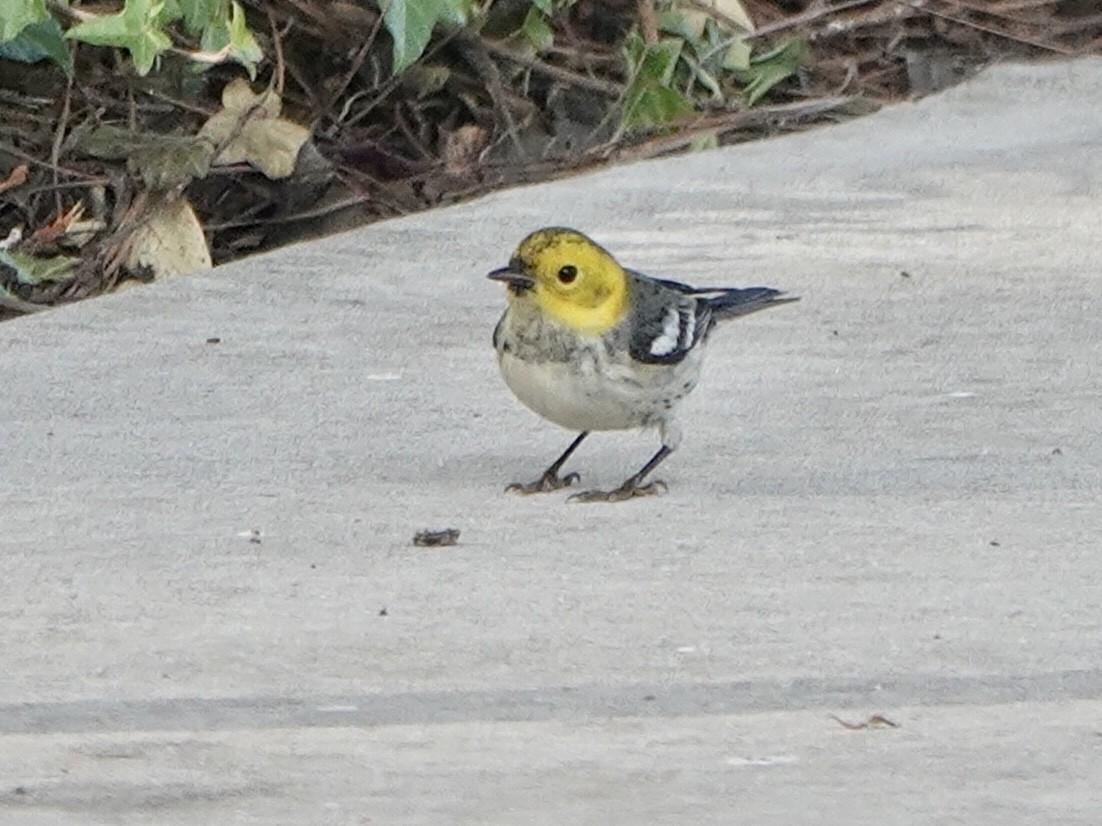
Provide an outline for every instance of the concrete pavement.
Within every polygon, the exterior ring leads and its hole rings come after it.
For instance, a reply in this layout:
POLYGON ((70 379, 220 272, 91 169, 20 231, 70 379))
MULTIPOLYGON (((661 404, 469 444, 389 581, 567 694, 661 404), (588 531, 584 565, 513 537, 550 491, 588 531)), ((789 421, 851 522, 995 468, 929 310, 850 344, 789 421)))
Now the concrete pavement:
MULTIPOLYGON (((1099 246, 1102 223, 1102 60, 992 69, 961 88, 837 127, 499 193, 474 202, 292 247, 188 278, 2 324, 4 445, 0 462, 0 824, 413 823, 1097 824, 1102 818, 1102 293, 1099 246), (701 385, 683 408, 684 445, 661 469, 668 496, 609 506, 564 504, 565 493, 525 499, 503 494, 504 483, 536 475, 570 438, 522 408, 502 385, 488 340, 504 297, 484 276, 530 228, 570 224, 595 236, 631 266, 702 284, 769 284, 802 295, 803 302, 736 322, 715 336, 701 385), (460 528, 457 547, 414 548, 417 529, 460 528), (898 726, 845 728, 877 712, 898 726)), ((655 450, 655 435, 594 435, 570 463, 589 485, 616 484, 655 450)))

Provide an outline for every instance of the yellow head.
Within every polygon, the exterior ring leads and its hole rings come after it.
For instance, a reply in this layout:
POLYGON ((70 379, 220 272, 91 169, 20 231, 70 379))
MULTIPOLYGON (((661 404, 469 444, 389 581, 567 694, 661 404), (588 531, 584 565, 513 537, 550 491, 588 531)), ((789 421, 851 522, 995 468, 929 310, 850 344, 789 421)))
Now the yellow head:
POLYGON ((553 227, 535 231, 520 243, 508 266, 490 273, 488 277, 508 283, 510 301, 534 302, 537 308, 555 320, 584 334, 600 336, 618 323, 626 310, 627 278, 624 270, 609 253, 580 232, 569 229, 553 227))

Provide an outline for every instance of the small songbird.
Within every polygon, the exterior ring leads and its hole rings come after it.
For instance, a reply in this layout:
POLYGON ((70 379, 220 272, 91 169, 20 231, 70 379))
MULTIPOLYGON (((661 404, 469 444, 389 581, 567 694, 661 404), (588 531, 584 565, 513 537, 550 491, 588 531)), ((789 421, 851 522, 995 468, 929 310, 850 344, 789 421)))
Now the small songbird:
POLYGON ((579 434, 556 461, 534 482, 509 484, 507 490, 525 494, 557 490, 579 481, 578 473, 559 474, 567 460, 591 431, 657 427, 662 438, 660 450, 636 473, 612 491, 589 491, 569 497, 574 502, 618 501, 665 491, 664 482, 643 483, 650 473, 678 447, 682 433, 675 414, 680 401, 694 389, 699 377, 705 346, 716 323, 796 300, 770 288, 696 288, 674 281, 651 278, 621 266, 611 254, 579 231, 551 226, 532 233, 522 241, 507 266, 487 275, 507 286, 508 305, 494 331, 493 340, 505 382, 519 400, 540 416, 579 434))

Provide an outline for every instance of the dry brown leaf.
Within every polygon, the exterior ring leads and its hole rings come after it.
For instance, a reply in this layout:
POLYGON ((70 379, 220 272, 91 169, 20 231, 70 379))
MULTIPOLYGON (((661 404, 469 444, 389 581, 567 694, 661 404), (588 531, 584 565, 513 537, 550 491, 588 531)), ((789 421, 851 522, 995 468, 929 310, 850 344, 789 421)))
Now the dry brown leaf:
POLYGON ((156 280, 194 273, 212 267, 212 262, 200 222, 187 199, 177 198, 163 201, 152 207, 148 220, 133 233, 127 264, 131 271, 149 267, 156 280))
POLYGON ((289 177, 294 170, 299 151, 310 136, 309 129, 280 117, 282 105, 280 97, 271 89, 255 94, 245 79, 237 78, 223 89, 223 110, 212 116, 201 129, 199 134, 208 138, 222 148, 214 160, 215 165, 250 164, 272 180, 289 177))
POLYGON ((28 180, 29 174, 29 164, 21 164, 13 169, 7 178, 0 182, 0 193, 23 185, 28 180))
POLYGON ((490 137, 486 129, 476 124, 466 124, 448 133, 445 138, 443 155, 447 173, 453 175, 462 175, 472 171, 480 154, 489 143, 490 137))

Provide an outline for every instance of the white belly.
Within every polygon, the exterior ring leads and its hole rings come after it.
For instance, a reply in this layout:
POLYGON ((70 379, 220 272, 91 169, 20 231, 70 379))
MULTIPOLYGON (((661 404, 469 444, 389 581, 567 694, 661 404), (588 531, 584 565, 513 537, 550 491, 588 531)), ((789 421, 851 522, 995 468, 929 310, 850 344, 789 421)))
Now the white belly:
POLYGON ((667 386, 668 369, 660 368, 642 376, 635 374, 629 376, 625 368, 607 364, 598 364, 592 359, 569 366, 561 362, 529 362, 507 352, 500 354, 500 367, 506 383, 519 400, 536 413, 568 430, 577 431, 629 429, 660 424, 671 416, 676 405, 695 383, 695 374, 688 388, 683 387, 688 376, 682 375, 679 386, 667 386))
POLYGON ((581 372, 560 362, 527 362, 507 353, 502 355, 500 362, 502 373, 506 383, 519 400, 536 413, 565 428, 574 431, 627 429, 642 426, 643 422, 637 412, 633 411, 628 399, 618 398, 598 378, 595 371, 585 369, 581 372))

